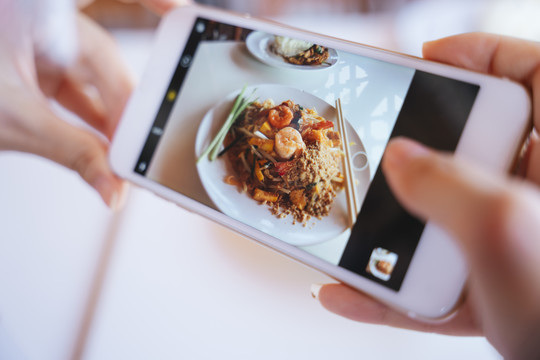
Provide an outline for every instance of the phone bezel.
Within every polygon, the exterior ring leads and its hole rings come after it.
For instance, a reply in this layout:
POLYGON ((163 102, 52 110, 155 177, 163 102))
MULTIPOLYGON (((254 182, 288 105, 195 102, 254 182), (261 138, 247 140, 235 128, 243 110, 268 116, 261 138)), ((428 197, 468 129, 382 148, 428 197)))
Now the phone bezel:
POLYGON ((457 247, 447 234, 432 223, 427 223, 400 291, 396 292, 359 275, 329 263, 233 219, 190 198, 165 187, 134 172, 133 169, 176 67, 195 20, 199 16, 247 28, 285 36, 302 38, 344 51, 480 85, 480 90, 456 150, 456 156, 480 163, 489 170, 501 173, 506 172, 512 164, 515 152, 519 149, 523 136, 529 125, 530 103, 528 94, 523 87, 512 82, 410 56, 312 33, 275 23, 200 5, 194 5, 176 9, 165 16, 158 29, 152 55, 139 85, 130 99, 112 143, 110 154, 111 166, 118 175, 192 211, 213 220, 292 258, 327 274, 332 277, 366 293, 411 316, 427 320, 440 319, 450 314, 455 308, 467 277, 466 265, 457 247), (506 129, 503 133, 485 135, 486 129, 506 129), (492 101, 499 98, 504 94, 504 100, 492 101), (478 143, 477 138, 482 138, 482 146, 478 143), (179 34, 186 34, 180 39, 179 34))

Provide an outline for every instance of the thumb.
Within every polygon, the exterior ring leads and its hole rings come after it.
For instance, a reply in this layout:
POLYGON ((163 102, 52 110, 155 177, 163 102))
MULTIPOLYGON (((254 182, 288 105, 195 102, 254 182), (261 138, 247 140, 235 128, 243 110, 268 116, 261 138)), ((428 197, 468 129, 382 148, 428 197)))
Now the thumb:
MULTIPOLYGON (((535 240, 540 232, 540 196, 537 189, 524 183, 491 174, 447 154, 442 154, 407 139, 396 139, 389 144, 382 165, 389 184, 397 198, 410 211, 427 221, 431 221, 440 226, 450 233, 462 249, 471 270, 471 281, 480 284, 474 289, 494 296, 503 289, 507 289, 509 294, 523 294, 524 289, 533 290, 526 283, 537 283, 540 270, 540 242, 535 240)), ((535 295, 529 298, 539 298, 535 295)))
POLYGON ((513 181, 497 176, 492 176, 473 166, 448 155, 438 153, 409 140, 396 139, 388 147, 382 165, 390 186, 403 205, 418 216, 436 223, 452 234, 465 253, 470 269, 469 289, 485 335, 504 354, 523 354, 536 348, 539 313, 538 304, 540 297, 540 243, 537 238, 540 231, 540 196, 537 189, 522 182, 513 181))
POLYGON ((424 220, 432 221, 451 233, 468 255, 480 250, 485 254, 485 241, 489 241, 489 248, 503 250, 507 238, 514 238, 519 234, 515 233, 519 227, 525 226, 526 214, 531 212, 532 199, 538 200, 537 190, 530 188, 524 183, 513 182, 501 176, 496 176, 450 155, 437 152, 410 140, 397 138, 389 143, 382 164, 388 182, 399 201, 410 211, 424 220), (517 212, 520 216, 516 217, 517 212))
POLYGON ((432 221, 448 231, 458 239, 465 250, 472 250, 473 244, 463 240, 480 237, 487 231, 491 233, 495 226, 500 225, 500 218, 504 217, 504 209, 510 200, 508 191, 498 178, 489 175, 470 165, 456 159, 448 154, 439 153, 410 140, 398 138, 389 143, 382 164, 388 182, 399 201, 410 211, 424 220, 432 221))

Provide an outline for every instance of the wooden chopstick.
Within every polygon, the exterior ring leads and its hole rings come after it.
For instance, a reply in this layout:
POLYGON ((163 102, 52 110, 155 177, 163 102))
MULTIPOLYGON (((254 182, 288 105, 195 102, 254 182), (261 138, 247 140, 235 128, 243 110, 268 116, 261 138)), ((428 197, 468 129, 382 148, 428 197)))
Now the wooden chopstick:
POLYGON ((344 162, 343 160, 344 167, 346 188, 346 192, 349 226, 352 227, 356 220, 359 210, 358 201, 356 195, 356 188, 354 183, 354 179, 351 160, 347 130, 344 118, 340 99, 336 100, 337 119, 338 131, 340 132, 342 140, 341 142, 344 155, 344 162))

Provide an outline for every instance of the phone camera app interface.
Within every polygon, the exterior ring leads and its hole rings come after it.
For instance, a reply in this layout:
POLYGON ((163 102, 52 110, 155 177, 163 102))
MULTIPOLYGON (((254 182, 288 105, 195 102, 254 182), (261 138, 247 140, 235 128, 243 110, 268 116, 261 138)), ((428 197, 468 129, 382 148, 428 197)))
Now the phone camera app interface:
POLYGON ((379 166, 389 138, 405 136, 441 150, 454 151, 477 94, 478 86, 313 43, 305 39, 295 39, 199 18, 195 22, 172 78, 163 92, 163 100, 134 169, 137 173, 191 198, 215 210, 327 262, 344 268, 394 290, 399 291, 426 224, 406 212, 395 199, 379 166))

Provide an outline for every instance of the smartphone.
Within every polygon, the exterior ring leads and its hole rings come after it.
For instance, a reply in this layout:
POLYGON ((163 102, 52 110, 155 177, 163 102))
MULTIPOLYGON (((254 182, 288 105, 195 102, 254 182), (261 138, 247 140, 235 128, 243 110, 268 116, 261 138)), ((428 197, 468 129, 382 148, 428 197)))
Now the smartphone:
POLYGON ((156 42, 146 70, 123 115, 111 147, 110 160, 113 170, 121 177, 337 279, 413 317, 429 320, 441 319, 451 314, 459 302, 467 275, 467 265, 451 237, 434 224, 422 222, 403 209, 390 191, 379 165, 389 138, 404 135, 434 148, 451 152, 500 174, 508 171, 530 126, 530 99, 520 84, 400 54, 345 41, 238 14, 202 6, 187 6, 174 10, 164 17, 156 35, 156 42))

